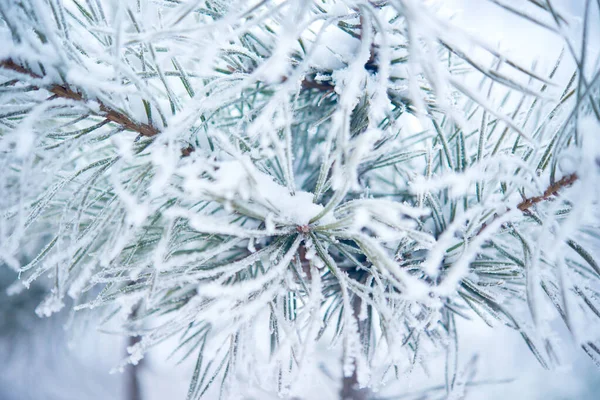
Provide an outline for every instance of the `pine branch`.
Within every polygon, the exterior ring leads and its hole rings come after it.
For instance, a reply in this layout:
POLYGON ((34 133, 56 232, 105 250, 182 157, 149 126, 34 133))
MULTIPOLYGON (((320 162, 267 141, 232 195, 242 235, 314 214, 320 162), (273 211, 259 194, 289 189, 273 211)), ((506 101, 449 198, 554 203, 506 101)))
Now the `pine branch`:
MULTIPOLYGON (((139 133, 141 136, 150 137, 156 136, 159 132, 157 128, 151 125, 133 121, 130 117, 121 112, 110 108, 97 99, 93 99, 99 104, 99 108, 105 118, 110 121, 120 125, 123 129, 139 133)), ((56 97, 78 101, 85 101, 84 97, 82 93, 72 89, 67 84, 66 86, 55 84, 44 88, 56 96, 56 97)), ((43 77, 21 66, 10 59, 0 60, 0 67, 37 79, 42 79, 43 77)))
MULTIPOLYGON (((539 196, 525 198, 516 206, 519 210, 525 213, 528 213, 530 208, 539 203, 543 201, 547 201, 552 197, 558 195, 558 191, 571 185, 578 179, 577 173, 573 173, 573 174, 565 176, 558 181, 551 185, 547 187, 543 194, 539 196)), ((481 227, 477 233, 477 235, 481 234, 486 228, 488 224, 484 223, 481 227)))
MULTIPOLYGON (((479 63, 451 26, 417 1, 400 5, 358 0, 355 7, 329 9, 337 2, 324 0, 323 7, 275 7, 264 1, 243 12, 213 2, 165 9, 149 2, 147 10, 123 9, 121 17, 105 21, 99 0, 62 15, 61 6, 42 0, 55 14, 56 29, 43 29, 36 14, 17 7, 1 16, 19 51, 21 35, 38 32, 40 48, 58 48, 67 41, 82 53, 76 58, 65 56, 65 69, 81 67, 80 61, 125 64, 132 68, 130 82, 146 88, 142 100, 149 119, 129 113, 124 101, 140 107, 139 98, 112 100, 112 91, 96 93, 72 79, 50 81, 52 75, 17 57, 0 58, 7 79, 0 87, 4 102, 1 123, 8 127, 0 142, 0 156, 7 157, 7 172, 0 185, 11 193, 0 205, 0 228, 9 227, 11 253, 33 237, 54 237, 25 268, 14 262, 27 283, 56 270, 56 288, 42 309, 55 313, 56 295, 103 287, 89 307, 108 306, 133 295, 148 312, 128 315, 129 346, 141 351, 183 331, 177 350, 185 356, 199 352, 188 395, 193 400, 208 396, 207 388, 220 379, 222 394, 237 391, 234 380, 246 378, 238 366, 255 360, 263 348, 239 344, 255 342, 253 324, 264 323, 262 311, 268 304, 271 356, 256 384, 284 395, 300 379, 317 343, 331 334, 344 341, 344 368, 353 362, 354 373, 343 377, 336 390, 343 399, 362 400, 374 396, 371 387, 358 387, 359 377, 400 364, 395 349, 405 348, 411 362, 424 361, 420 337, 429 337, 437 348, 457 339, 455 327, 439 310, 460 315, 469 307, 485 321, 497 319, 518 330, 544 366, 553 356, 551 347, 537 349, 502 303, 504 298, 535 302, 524 270, 533 256, 540 260, 554 240, 545 240, 535 223, 511 224, 508 218, 531 222, 536 205, 552 200, 579 178, 575 173, 525 194, 522 179, 515 179, 523 163, 545 169, 557 151, 578 146, 563 120, 575 89, 576 74, 540 129, 528 117, 546 111, 545 90, 552 85, 562 54, 549 78, 523 67, 476 40, 465 40, 495 58, 491 65, 479 63), (182 158, 196 150, 186 142, 207 143, 199 163, 180 163, 143 145, 134 164, 113 156, 112 134, 87 134, 109 122, 151 143, 163 129, 153 125, 150 98, 167 99, 173 115, 186 117, 171 137, 182 145, 182 158), (502 194, 520 189, 521 197, 509 206, 517 215, 494 215, 499 188, 495 182, 503 182, 502 194), (498 110, 496 84, 523 96, 510 115, 498 110), (497 172, 468 176, 468 169, 504 162, 503 151, 515 135, 512 155, 523 160, 508 162, 497 172), (420 175, 433 185, 414 207, 404 201, 414 198, 407 184, 420 175), (30 169, 21 168, 23 155, 33 147, 40 156, 44 146, 51 151, 30 169), (441 187, 477 188, 477 205, 470 190, 459 200, 432 181, 438 176, 441 187), (41 120, 35 131, 44 139, 18 134, 17 123, 41 120), (465 72, 483 78, 478 89, 468 90, 458 83, 465 72), (46 97, 69 100, 74 110, 43 108, 46 97), (562 127, 551 143, 541 139, 539 131, 550 122, 562 127), (31 172, 40 176, 39 190, 28 190, 31 172), (324 21, 323 30, 302 28, 314 18, 324 21), (81 129, 90 113, 104 120, 81 129), (466 131, 461 120, 480 127, 479 133, 466 131), (147 29, 163 18, 170 29, 147 29), (31 204, 28 218, 21 218, 21 204, 31 204), (526 86, 513 76, 515 72, 531 78, 526 86), (155 325, 155 315, 167 315, 168 321, 155 325), (503 240, 494 241, 487 233, 497 230, 503 240), (82 142, 90 152, 70 151, 82 142), (111 154, 97 161, 95 149, 111 154), (90 100, 92 111, 79 110, 90 100), (451 89, 451 99, 437 98, 451 89), (372 337, 377 330, 394 334, 372 337), (409 112, 420 121, 401 118, 409 112), (485 186, 496 195, 483 196, 485 186), (535 142, 523 145, 521 135, 535 142), (215 52, 204 58, 206 46, 215 52), (496 141, 493 153, 484 150, 496 141), (290 369, 283 367, 289 353, 290 369)), ((124 391, 129 400, 143 397, 140 364, 127 368, 124 391)), ((448 393, 462 390, 455 347, 450 346, 448 360, 456 361, 446 376, 448 393)), ((579 265, 576 255, 599 271, 593 256, 571 240, 566 268, 579 265)), ((582 300, 596 316, 598 308, 588 287, 582 286, 582 300)), ((549 269, 548 288, 560 287, 560 272, 549 269)), ((529 21, 553 28, 512 7, 510 11, 529 21)), ((581 221, 581 228, 595 227, 588 221, 581 221)), ((598 352, 592 342, 585 351, 598 352)))
POLYGON ((524 212, 528 211, 532 206, 543 201, 549 200, 552 196, 556 196, 558 193, 558 191, 573 184, 578 178, 577 174, 573 173, 562 178, 558 181, 551 185, 546 189, 542 195, 526 198, 518 204, 517 208, 524 212))

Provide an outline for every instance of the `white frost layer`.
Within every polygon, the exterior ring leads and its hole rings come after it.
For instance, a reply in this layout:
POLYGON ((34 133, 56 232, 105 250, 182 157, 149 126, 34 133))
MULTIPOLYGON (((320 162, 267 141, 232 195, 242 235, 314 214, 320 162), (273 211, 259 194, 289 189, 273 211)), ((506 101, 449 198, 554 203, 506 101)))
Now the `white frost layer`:
POLYGON ((214 181, 210 185, 209 191, 214 194, 230 200, 242 200, 260 204, 275 213, 274 217, 290 224, 305 225, 324 208, 321 204, 313 204, 313 194, 305 191, 297 191, 292 195, 287 188, 275 182, 272 177, 256 169, 249 163, 244 163, 240 161, 228 161, 219 164, 219 168, 214 174, 214 181))

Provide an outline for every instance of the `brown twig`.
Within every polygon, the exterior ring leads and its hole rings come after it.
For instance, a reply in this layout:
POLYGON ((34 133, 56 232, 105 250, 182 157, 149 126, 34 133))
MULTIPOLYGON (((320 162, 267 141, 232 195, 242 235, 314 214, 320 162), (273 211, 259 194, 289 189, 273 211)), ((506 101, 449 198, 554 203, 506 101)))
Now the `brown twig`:
POLYGON ((549 199, 553 196, 557 196, 558 191, 573 184, 578 178, 577 174, 573 173, 573 174, 565 176, 547 188, 542 195, 526 198, 517 205, 518 209, 524 212, 528 211, 532 206, 536 204, 549 199))
MULTIPOLYGON (((578 178, 577 174, 573 173, 575 174, 568 175, 562 178, 558 181, 551 185, 546 189, 542 195, 533 197, 525 198, 517 205, 517 209, 518 209, 524 213, 529 213, 529 209, 533 206, 543 201, 549 200, 553 196, 558 196, 558 191, 573 184, 578 178)), ((487 223, 483 223, 480 229, 478 230, 477 235, 481 234, 487 227, 487 223)), ((495 220, 499 215, 495 215, 493 219, 495 220)))
POLYGON ((335 87, 334 86, 331 82, 327 81, 323 82, 319 82, 308 78, 305 78, 302 82, 301 84, 303 89, 316 89, 320 91, 326 92, 330 92, 334 91, 335 87))
MULTIPOLYGON (((134 121, 128 116, 107 106, 97 99, 95 99, 103 116, 108 120, 117 124, 127 130, 136 132, 145 137, 152 137, 158 134, 159 130, 153 126, 148 124, 140 123, 134 121)), ((76 91, 67 86, 53 84, 43 88, 58 97, 78 101, 85 101, 83 94, 76 91)), ((43 77, 29 70, 9 59, 0 60, 0 67, 37 79, 42 79, 43 77)))

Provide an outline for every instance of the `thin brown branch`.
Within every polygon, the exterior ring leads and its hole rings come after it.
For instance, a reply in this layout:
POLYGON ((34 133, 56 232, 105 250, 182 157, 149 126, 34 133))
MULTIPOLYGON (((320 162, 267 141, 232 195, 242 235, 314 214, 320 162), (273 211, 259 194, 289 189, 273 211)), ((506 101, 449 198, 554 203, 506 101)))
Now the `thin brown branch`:
POLYGON ((319 82, 308 78, 306 78, 302 81, 302 85, 301 83, 303 89, 316 89, 320 91, 327 92, 332 92, 335 88, 333 84, 327 81, 323 82, 319 82))
MULTIPOLYGON (((103 116, 110 121, 116 123, 126 130, 137 132, 141 135, 147 137, 153 137, 159 133, 158 129, 151 125, 133 121, 130 117, 122 113, 107 106, 97 99, 93 99, 99 104, 99 108, 103 116)), ((84 101, 83 94, 66 86, 55 84, 43 87, 57 97, 79 101, 84 101)), ((43 77, 29 70, 9 59, 0 60, 0 67, 37 79, 42 79, 43 77)))
POLYGON ((549 200, 552 197, 557 195, 560 190, 564 188, 572 185, 578 178, 577 174, 573 173, 562 178, 547 188, 542 195, 526 198, 518 204, 517 208, 524 212, 528 211, 532 206, 543 201, 549 200))
MULTIPOLYGON (((542 195, 533 197, 525 198, 516 206, 521 211, 525 213, 529 213, 530 208, 539 203, 545 201, 549 200, 552 196, 557 196, 560 190, 569 186, 573 184, 578 178, 577 174, 573 173, 575 174, 568 175, 562 178, 558 181, 551 185, 546 189, 542 195)), ((487 227, 487 225, 485 222, 481 227, 477 233, 477 235, 481 234, 487 227)), ((494 220, 499 216, 495 215, 494 220)))

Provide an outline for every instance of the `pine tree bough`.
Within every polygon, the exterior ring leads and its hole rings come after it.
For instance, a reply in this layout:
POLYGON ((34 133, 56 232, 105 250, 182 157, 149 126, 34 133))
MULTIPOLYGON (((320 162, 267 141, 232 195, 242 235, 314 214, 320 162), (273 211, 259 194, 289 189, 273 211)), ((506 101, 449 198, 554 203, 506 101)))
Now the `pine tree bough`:
MULTIPOLYGON (((141 123, 137 123, 133 121, 126 115, 108 107, 101 102, 98 102, 101 113, 106 119, 119 125, 125 129, 136 132, 145 137, 152 137, 160 133, 156 128, 150 125, 141 123)), ((54 84, 48 86, 46 89, 58 97, 78 101, 84 101, 90 99, 84 99, 83 95, 67 86, 54 84)), ((36 74, 19 65, 12 60, 9 59, 5 60, 0 60, 0 67, 23 74, 36 79, 42 79, 42 76, 36 74)))
POLYGON ((542 195, 528 198, 525 199, 518 204, 517 208, 522 211, 527 211, 534 205, 541 202, 549 199, 553 196, 557 196, 559 191, 560 190, 569 186, 573 184, 578 178, 577 174, 574 173, 563 177, 559 180, 547 188, 542 195))
MULTIPOLYGON (((114 123, 126 130, 136 132, 141 136, 150 138, 160 133, 158 129, 151 125, 143 123, 136 122, 126 115, 118 111, 111 109, 98 100, 98 108, 101 113, 100 115, 104 117, 109 121, 114 123)), ((57 96, 56 97, 83 102, 91 99, 85 99, 83 95, 67 85, 52 84, 45 89, 57 96)), ((32 72, 9 59, 5 60, 0 60, 0 68, 4 68, 30 77, 36 79, 42 79, 43 77, 32 72)), ((181 149, 181 153, 184 158, 188 156, 196 149, 190 145, 181 149)))
MULTIPOLYGON (((244 398, 251 393, 272 393, 286 398, 313 399, 306 389, 325 381, 316 391, 320 397, 365 399, 421 366, 444 369, 444 397, 462 399, 477 370, 458 349, 462 318, 479 318, 489 325, 504 324, 519 332, 541 365, 550 368, 561 363, 551 304, 585 352, 600 364, 600 324, 600 269, 598 259, 600 228, 599 68, 584 70, 565 28, 573 19, 535 0, 506 11, 561 36, 567 50, 532 69, 456 25, 435 1, 410 0, 224 1, 0 0, 0 103, 0 261, 20 275, 12 290, 38 283, 48 290, 36 313, 46 317, 70 305, 105 329, 132 337, 126 358, 116 369, 139 364, 146 352, 175 336, 174 356, 196 358, 187 398, 244 398)), ((130 397, 140 397, 135 369, 130 369, 130 397)))

